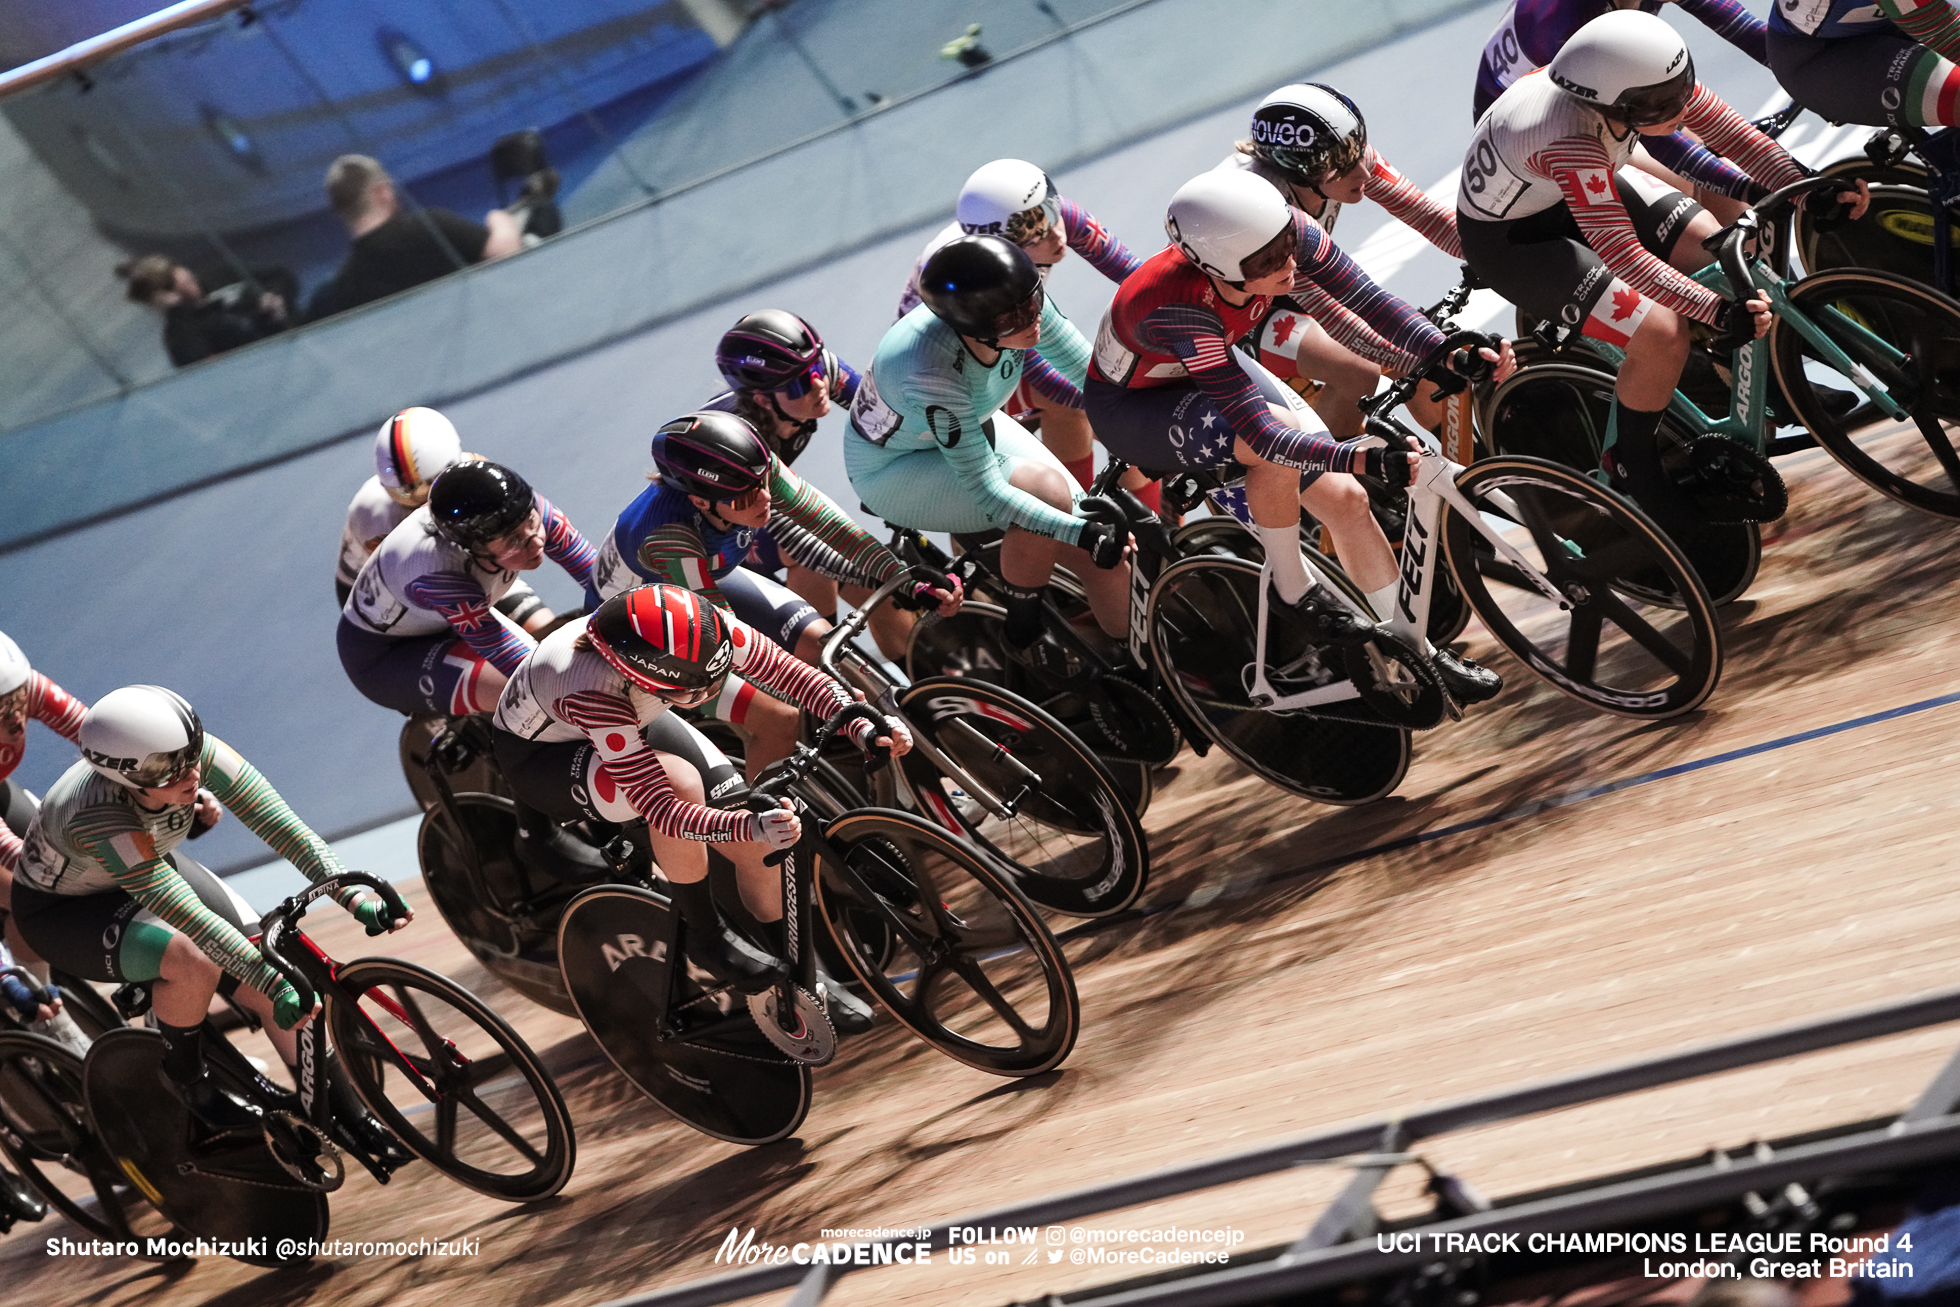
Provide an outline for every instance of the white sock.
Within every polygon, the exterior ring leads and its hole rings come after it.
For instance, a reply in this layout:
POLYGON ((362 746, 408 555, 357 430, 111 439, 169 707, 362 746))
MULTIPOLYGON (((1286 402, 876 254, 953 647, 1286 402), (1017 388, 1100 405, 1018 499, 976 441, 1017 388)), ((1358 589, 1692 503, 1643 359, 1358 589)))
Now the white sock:
POLYGON ((1367 597, 1370 606, 1382 621, 1391 620, 1395 614, 1397 597, 1399 590, 1399 580, 1377 590, 1368 592, 1367 597))
POLYGON ((1300 529, 1297 521, 1284 526, 1271 527, 1255 524, 1254 529, 1262 544, 1270 566, 1274 588, 1281 601, 1288 604, 1296 603, 1309 589, 1310 582, 1300 548, 1300 529))

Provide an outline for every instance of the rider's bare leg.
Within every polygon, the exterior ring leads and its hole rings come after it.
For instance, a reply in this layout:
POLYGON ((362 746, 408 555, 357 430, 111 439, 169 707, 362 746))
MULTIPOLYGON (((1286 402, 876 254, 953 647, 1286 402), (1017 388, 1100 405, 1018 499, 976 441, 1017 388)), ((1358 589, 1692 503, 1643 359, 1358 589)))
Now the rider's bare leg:
POLYGON ((1364 419, 1358 407, 1359 401, 1374 393, 1382 371, 1378 366, 1334 340, 1318 323, 1304 318, 1296 355, 1298 373, 1321 383, 1321 389, 1309 404, 1336 439, 1351 439, 1361 435, 1364 419))
POLYGON ((1690 220, 1669 251, 1669 262, 1675 269, 1691 273, 1699 271, 1715 260, 1704 247, 1704 242, 1719 231, 1722 224, 1711 212, 1703 211, 1690 220))
MULTIPOLYGON (((1086 551, 1011 525, 1005 530, 1001 553, 1001 575, 1009 585, 1024 589, 1038 589, 1046 584, 1057 561, 1069 567, 1081 580, 1099 626, 1111 637, 1120 637, 1127 631, 1128 611, 1129 563, 1107 570, 1096 568, 1086 551)), ((1010 484, 1066 512, 1073 500, 1062 473, 1042 463, 1017 462, 1009 475, 1010 484)))
MULTIPOLYGON (((160 966, 161 974, 151 985, 152 1009, 158 1021, 181 1029, 202 1024, 223 974, 218 965, 185 935, 173 933, 164 950, 160 966)), ((233 996, 238 1004, 262 1019, 264 1031, 287 1066, 297 1062, 297 1034, 292 1030, 281 1030, 274 1019, 271 998, 242 984, 233 996)))
POLYGON ((745 762, 745 775, 752 783, 763 767, 789 756, 797 745, 800 727, 799 710, 758 690, 750 697, 746 713, 739 725, 748 735, 745 762))
POLYGON ((1056 456, 1086 490, 1093 477, 1093 431, 1084 411, 1058 403, 1029 386, 1041 416, 1039 439, 1056 456))
MULTIPOLYGON (((766 844, 745 841, 723 843, 719 849, 736 867, 738 885, 744 906, 760 921, 775 921, 783 916, 780 869, 763 865, 763 858, 771 851, 766 844)), ((704 843, 663 834, 649 826, 647 833, 652 852, 664 878, 678 885, 696 884, 706 879, 708 871, 707 852, 704 843)), ((683 758, 662 752, 657 755, 677 795, 685 802, 704 804, 704 788, 699 772, 683 758)))

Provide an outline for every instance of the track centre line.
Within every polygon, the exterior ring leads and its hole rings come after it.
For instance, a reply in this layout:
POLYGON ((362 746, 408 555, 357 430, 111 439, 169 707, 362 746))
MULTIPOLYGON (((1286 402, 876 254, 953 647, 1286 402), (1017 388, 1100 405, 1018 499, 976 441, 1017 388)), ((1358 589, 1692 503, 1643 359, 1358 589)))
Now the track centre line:
POLYGON ((1960 703, 1960 691, 1801 732, 1704 758, 1577 790, 1479 818, 1402 837, 1284 871, 1264 875, 1223 892, 1207 886, 1181 898, 1090 921, 1056 934, 1062 943, 1091 936, 1116 925, 1189 907, 1204 906, 1223 897, 1239 897, 1258 889, 1338 869, 1343 866, 1510 821, 1518 820, 1619 792, 1834 735, 1960 703))

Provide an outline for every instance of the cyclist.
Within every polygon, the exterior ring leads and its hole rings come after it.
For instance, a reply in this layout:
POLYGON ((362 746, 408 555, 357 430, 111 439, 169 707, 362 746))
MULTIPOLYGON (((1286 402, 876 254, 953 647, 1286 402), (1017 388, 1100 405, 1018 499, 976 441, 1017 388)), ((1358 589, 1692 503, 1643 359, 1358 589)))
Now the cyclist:
MULTIPOLYGON (((730 389, 704 403, 701 410, 731 413, 745 421, 785 466, 792 465, 807 446, 820 420, 836 405, 848 409, 857 392, 860 374, 828 349, 815 329, 797 315, 774 309, 747 314, 722 336, 716 351, 717 367, 730 389)), ((768 575, 783 569, 787 588, 808 601, 825 620, 834 623, 839 595, 856 607, 869 598, 869 591, 845 578, 826 573, 828 553, 819 548, 804 556, 810 537, 793 532, 783 540, 768 528, 758 532, 748 562, 768 575)), ((873 613, 868 626, 875 642, 887 659, 903 660, 916 615, 889 604, 873 613)))
MULTIPOLYGON (((77 734, 83 757, 52 785, 29 832, 14 888, 15 909, 24 939, 51 963, 86 979, 113 983, 151 982, 152 1011, 165 1042, 165 1080, 202 1123, 215 1129, 258 1128, 258 1110, 217 1087, 205 1069, 200 1030, 212 998, 222 992, 268 1022, 267 1034, 290 1069, 296 1061, 295 1028, 310 1016, 287 981, 265 963, 247 939, 230 895, 212 873, 176 850, 189 829, 200 783, 208 787, 244 825, 316 883, 343 870, 331 849, 300 820, 261 773, 221 740, 207 733, 187 701, 162 687, 136 684, 107 693, 85 712, 77 734)), ((334 1058, 329 1066, 339 1124, 371 1144, 391 1138, 365 1111, 334 1058)), ((369 929, 399 929, 410 917, 389 922, 383 901, 347 887, 334 898, 369 929)))
MULTIPOLYGON (((724 923, 711 894, 704 843, 719 843, 736 867, 741 897, 750 914, 766 926, 783 918, 780 871, 762 862, 769 850, 789 848, 800 838, 800 821, 789 802, 766 813, 747 812, 741 777, 715 746, 668 708, 702 706, 721 693, 723 681, 739 675, 824 719, 853 701, 841 686, 791 656, 745 623, 683 587, 651 584, 614 595, 589 616, 570 622, 546 638, 506 685, 493 723, 497 759, 514 791, 556 821, 645 822, 649 841, 675 907, 685 921, 688 955, 722 983, 751 994, 766 991, 788 972, 777 943, 760 950, 724 923)), ((830 1011, 840 1030, 857 1031, 870 1025, 870 1008, 830 982, 830 1011)), ((874 738, 870 722, 853 722, 848 734, 861 747, 907 752, 912 742, 903 726, 888 718, 888 732, 874 738)))
POLYGON ((1115 638, 1127 630, 1128 569, 1122 558, 1128 536, 1107 524, 1074 514, 1079 489, 1056 455, 999 408, 1021 378, 1025 355, 1038 342, 1046 342, 1047 359, 1073 388, 1084 374, 1090 350, 1076 329, 1045 296, 1039 272, 1025 251, 1001 235, 960 236, 932 254, 920 276, 924 302, 888 330, 860 387, 845 440, 845 469, 868 510, 909 528, 960 533, 1004 530, 1000 558, 1009 653, 1022 661, 1053 658, 1062 651, 1041 638, 1042 590, 1059 560, 1080 576, 1101 629, 1115 638))
MULTIPOLYGON (((743 565, 764 528, 795 555, 813 560, 824 574, 849 579, 861 594, 899 577, 907 566, 766 448, 750 423, 731 413, 703 410, 662 425, 651 443, 658 478, 630 504, 601 544, 587 595, 587 608, 645 582, 672 583, 702 595, 810 664, 815 663, 830 626, 804 598, 760 572, 743 565)), ((715 706, 715 716, 747 729, 754 739, 747 760, 749 777, 794 749, 799 723, 795 709, 732 676, 715 706)), ((919 581, 896 597, 911 607, 933 606, 948 616, 958 611, 961 599, 958 581, 938 576, 937 587, 919 581)))
MULTIPOLYGON (((1657 14, 1664 0, 1513 0, 1485 48, 1476 83, 1473 115, 1480 118, 1492 102, 1517 79, 1549 63, 1566 41, 1587 21, 1617 9, 1657 14)), ((1630 163, 1679 189, 1688 190, 1724 223, 1735 221, 1746 205, 1719 188, 1686 180, 1691 176, 1723 177, 1730 186, 1739 186, 1747 181, 1684 130, 1669 134, 1645 138, 1630 163)), ((1768 26, 1735 0, 1674 0, 1685 11, 1759 64, 1768 65, 1768 26)))
MULTIPOLYGON (((1374 199, 1453 259, 1461 259, 1453 209, 1430 197, 1387 162, 1369 142, 1365 118, 1351 99, 1323 84, 1292 84, 1273 91, 1256 107, 1248 135, 1220 168, 1244 170, 1271 183, 1286 201, 1331 236, 1343 205, 1374 199)), ((1363 427, 1358 401, 1374 392, 1384 369, 1403 372, 1421 361, 1395 346, 1312 277, 1303 274, 1258 328, 1260 360, 1284 379, 1309 378, 1320 384, 1311 405, 1332 434, 1344 439, 1359 436, 1363 427)), ((1439 418, 1431 402, 1418 398, 1409 405, 1419 419, 1432 427, 1439 418)))
MULTIPOLYGON (((1618 433, 1607 468, 1615 483, 1676 533, 1694 526, 1678 491, 1661 470, 1654 434, 1688 357, 1690 319, 1716 327, 1718 348, 1734 348, 1768 331, 1768 301, 1755 296, 1744 309, 1684 276, 1712 260, 1702 244, 1718 227, 1694 200, 1642 173, 1622 168, 1638 142, 1685 125, 1767 187, 1780 187, 1807 175, 1797 163, 1695 78, 1693 61, 1679 35, 1657 16, 1615 11, 1590 21, 1563 46, 1546 71, 1522 77, 1483 115, 1465 161, 1457 222, 1469 263, 1485 282, 1530 313, 1625 349, 1609 431, 1618 433)), ((1836 193, 1806 196, 1806 204, 1838 206, 1836 193)), ((1850 199, 1853 217, 1866 207, 1862 188, 1850 199)))
MULTIPOLYGON (((439 473, 459 461, 480 461, 480 456, 462 452, 456 429, 443 414, 425 407, 412 407, 398 412, 380 426, 374 445, 375 474, 364 483, 350 503, 336 567, 336 600, 343 608, 362 565, 392 529, 426 501, 432 481, 439 473)), ((521 580, 497 604, 498 609, 533 635, 548 626, 554 615, 521 580)))
MULTIPOLYGON (((47 965, 24 942, 11 915, 11 887, 23 840, 38 807, 38 799, 11 777, 25 753, 27 720, 35 718, 73 743, 86 707, 43 674, 35 671, 16 643, 0 631, 0 783, 0 880, 0 966, 23 964, 44 988, 50 980, 47 965)), ((38 1004, 22 1013, 32 1031, 54 1037, 81 1055, 89 1042, 57 998, 53 1004, 38 1004)), ((203 822, 192 834, 200 834, 216 820, 216 804, 208 794, 201 794, 199 812, 203 822)))
POLYGON ((1960 124, 1960 13, 1950 0, 1782 0, 1770 10, 1767 60, 1778 81, 1796 102, 1833 121, 1892 127, 1941 128, 1960 124))
MULTIPOLYGON (((1041 168, 1020 159, 999 159, 982 166, 966 179, 957 202, 955 220, 933 236, 915 263, 897 311, 901 319, 921 303, 920 278, 931 255, 962 235, 999 235, 1026 250, 1045 284, 1053 268, 1073 249, 1108 280, 1119 284, 1143 262, 1085 209, 1061 195, 1041 168)), ((1037 413, 1040 438, 1085 489, 1093 482, 1093 433, 1079 407, 1080 398, 1074 382, 1049 366, 1039 350, 1028 350, 1020 383, 1002 407, 1011 415, 1037 413)), ((1158 506, 1158 488, 1136 477, 1134 487, 1153 509, 1158 506)))
MULTIPOLYGON (((1123 459, 1157 471, 1178 466, 1219 467, 1236 460, 1247 467, 1243 491, 1232 503, 1265 545, 1276 599, 1302 614, 1319 639, 1338 644, 1363 644, 1375 629, 1330 596, 1314 593, 1300 548, 1300 508, 1303 504, 1326 526, 1348 571, 1378 614, 1389 614, 1397 589, 1398 566, 1361 486, 1352 477, 1321 474, 1366 472, 1398 487, 1411 483, 1418 457, 1409 451, 1335 440, 1262 365, 1232 349, 1268 313, 1271 298, 1293 286, 1300 249, 1373 288, 1317 228, 1307 223, 1266 182, 1237 170, 1213 170, 1186 183, 1172 198, 1165 223, 1173 242, 1120 287, 1101 325, 1087 386, 1088 411, 1100 438, 1123 459)), ((1432 659, 1449 692, 1462 704, 1488 699, 1502 687, 1496 674, 1437 648, 1432 659)), ((1486 349, 1483 359, 1453 357, 1450 368, 1464 376, 1478 375, 1499 357, 1486 349)))

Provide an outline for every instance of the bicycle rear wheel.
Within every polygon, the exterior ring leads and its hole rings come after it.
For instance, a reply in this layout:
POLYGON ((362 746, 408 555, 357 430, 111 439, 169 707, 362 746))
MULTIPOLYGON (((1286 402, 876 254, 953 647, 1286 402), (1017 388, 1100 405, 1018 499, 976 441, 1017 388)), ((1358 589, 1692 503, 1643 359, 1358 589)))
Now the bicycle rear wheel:
POLYGON ((677 937, 666 898, 635 886, 603 886, 585 891, 567 910, 560 924, 559 955, 582 1021, 621 1074, 670 1114, 702 1133, 734 1144, 759 1145, 789 1136, 805 1120, 813 1086, 809 1066, 789 1061, 766 1040, 738 995, 696 984, 682 958, 671 956, 669 942, 677 937))
POLYGON ((1776 378, 1794 410, 1823 447, 1851 473, 1882 494, 1912 508, 1947 519, 1960 518, 1960 336, 1960 302, 1898 275, 1862 269, 1844 269, 1808 276, 1790 292, 1791 301, 1908 408, 1909 422, 1893 422, 1867 402, 1851 408, 1852 397, 1862 398, 1849 379, 1816 357, 1816 351, 1787 320, 1779 319, 1771 328, 1770 351, 1776 378))
POLYGON ((354 1001, 328 995, 326 1015, 330 1032, 360 1099, 407 1147, 455 1181, 491 1197, 528 1203, 556 1194, 571 1177, 577 1148, 568 1109, 546 1069, 523 1039, 475 995, 442 975, 397 959, 367 958, 340 966, 335 977, 354 1001))
POLYGON ((512 800, 498 795, 460 792, 454 796, 459 817, 470 824, 470 840, 460 839, 447 813, 439 809, 426 813, 417 835, 418 858, 432 902, 445 923, 486 970, 526 998, 563 1015, 576 1015, 564 988, 556 956, 556 912, 576 894, 576 887, 553 885, 533 894, 529 875, 513 853, 517 822, 512 800), (478 882, 495 903, 482 902, 472 886, 478 882), (479 858, 473 880, 469 861, 474 852, 479 858))
POLYGON ((823 834, 855 876, 824 864, 816 881, 817 903, 859 977, 880 1003, 924 1041, 968 1066, 1000 1076, 1032 1076, 1055 1068, 1069 1055, 1080 1029, 1079 1002, 1069 962, 1032 905, 963 841, 916 817, 895 811, 866 808, 831 821, 823 834), (890 925, 890 941, 861 942, 856 927, 864 908, 877 912, 890 925), (890 959, 879 965, 876 948, 890 947, 890 959))
MULTIPOLYGON (((1490 404, 1488 433, 1498 455, 1540 458, 1588 474, 1599 467, 1607 424, 1614 401, 1615 375, 1606 362, 1569 349, 1565 358, 1554 357, 1520 370, 1495 389, 1490 404)), ((1706 594, 1718 605, 1734 601, 1752 585, 1761 563, 1761 536, 1756 524, 1710 524, 1677 543, 1692 564, 1706 594)), ((1672 413, 1663 417, 1656 436, 1664 469, 1675 473, 1685 465, 1694 436, 1672 413)), ((1649 596, 1654 602, 1679 604, 1679 597, 1655 587, 1649 596)))
MULTIPOLYGON (((1233 757, 1265 779, 1304 798, 1341 806, 1367 802, 1391 792, 1405 776, 1412 752, 1407 730, 1311 716, 1299 712, 1277 713, 1253 707, 1247 695, 1256 648, 1259 564, 1214 554, 1182 559, 1165 570, 1151 590, 1147 619, 1152 655, 1163 681, 1191 719, 1199 723, 1233 757)), ((1288 613, 1274 613, 1269 636, 1269 668, 1296 668, 1289 690, 1346 679, 1337 650, 1316 651, 1288 613)), ((1322 569, 1336 585, 1346 580, 1330 565, 1322 569)))
POLYGON ((972 839, 1003 862, 1027 897, 1057 911, 1084 917, 1106 916, 1132 906, 1148 883, 1148 851, 1141 825, 1108 766, 1077 737, 1039 707, 999 687, 961 677, 937 677, 913 684, 897 696, 902 712, 932 743, 1001 798, 1015 801, 1014 816, 999 818, 963 793, 918 750, 900 761, 934 821, 949 831, 972 839), (1034 773, 1030 782, 1018 768, 1034 773))
POLYGON ((0 1152, 53 1208, 93 1238, 121 1241, 164 1232, 168 1225, 133 1186, 89 1125, 81 1062, 56 1040, 22 1031, 0 1031, 0 1136, 0 1152))
MULTIPOLYGON (((432 810, 440 799, 436 788, 427 771, 427 761, 434 738, 460 720, 443 715, 421 713, 405 722, 398 740, 398 751, 406 784, 424 812, 432 810)), ((480 739, 472 741, 483 746, 474 749, 468 763, 460 770, 449 774, 450 788, 455 792, 479 792, 509 796, 509 790, 487 745, 480 739)), ((485 734, 481 725, 465 729, 466 736, 479 737, 485 734)))
POLYGON ((1455 484, 1476 508, 1480 522, 1497 531, 1565 596, 1566 608, 1556 606, 1458 512, 1448 513, 1443 535, 1449 563, 1465 595, 1491 634, 1525 665, 1563 692, 1600 709, 1639 718, 1663 718, 1690 711, 1706 700, 1718 681, 1723 659, 1721 634, 1710 601, 1681 552, 1639 511, 1579 472, 1542 460, 1499 456, 1462 471, 1455 484), (1644 595, 1661 588, 1681 606, 1657 604, 1644 595))

